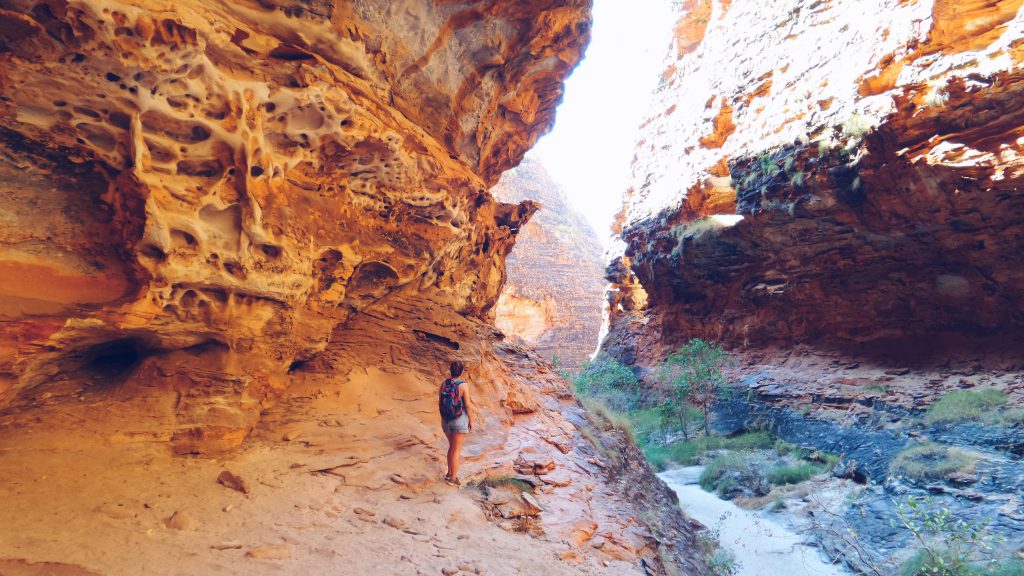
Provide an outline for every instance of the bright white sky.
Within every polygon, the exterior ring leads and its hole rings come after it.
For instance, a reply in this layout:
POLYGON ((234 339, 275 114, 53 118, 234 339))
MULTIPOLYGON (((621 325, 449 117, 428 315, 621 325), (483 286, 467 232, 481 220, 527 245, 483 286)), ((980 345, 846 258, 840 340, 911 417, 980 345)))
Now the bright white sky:
POLYGON ((567 81, 564 101, 558 109, 556 123, 552 132, 541 140, 530 154, 541 161, 551 175, 565 190, 574 206, 585 215, 601 239, 606 242, 614 215, 618 212, 628 181, 639 126, 647 116, 650 97, 662 73, 675 19, 671 6, 673 0, 594 0, 592 39, 583 61, 567 81))

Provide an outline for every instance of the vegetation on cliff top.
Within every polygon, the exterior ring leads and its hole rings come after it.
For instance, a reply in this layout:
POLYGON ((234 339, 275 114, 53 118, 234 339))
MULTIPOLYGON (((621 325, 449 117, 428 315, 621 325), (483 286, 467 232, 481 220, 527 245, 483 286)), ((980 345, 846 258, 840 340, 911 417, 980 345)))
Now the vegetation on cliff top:
POLYGON ((953 391, 942 396, 929 407, 923 418, 924 423, 930 425, 969 422, 978 422, 992 424, 1010 424, 1024 421, 1024 408, 1007 408, 1008 398, 1007 393, 997 388, 977 388, 979 389, 953 391))

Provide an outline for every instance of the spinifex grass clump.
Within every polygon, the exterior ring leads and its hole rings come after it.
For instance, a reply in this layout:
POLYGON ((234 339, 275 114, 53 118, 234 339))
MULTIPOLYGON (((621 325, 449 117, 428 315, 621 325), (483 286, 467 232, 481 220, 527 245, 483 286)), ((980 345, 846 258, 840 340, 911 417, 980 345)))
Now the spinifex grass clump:
POLYGON ((491 488, 509 487, 520 491, 527 492, 532 494, 535 488, 529 483, 510 475, 497 475, 495 476, 489 476, 485 477, 478 482, 478 487, 491 488))
POLYGON ((780 466, 773 469, 768 472, 768 481, 774 485, 787 485, 798 484, 807 480, 822 471, 821 467, 809 462, 802 462, 797 464, 780 466))
POLYGON ((1024 411, 1018 408, 1005 409, 1008 402, 1008 396, 1004 391, 994 388, 980 388, 971 390, 959 390, 947 393, 931 405, 923 417, 923 421, 929 425, 966 422, 1009 423, 1024 420, 1024 411))
POLYGON ((657 443, 645 443, 642 447, 647 458, 657 470, 664 470, 671 464, 687 465, 696 463, 697 459, 708 451, 717 450, 745 451, 771 448, 775 441, 767 432, 753 432, 731 437, 724 437, 714 436, 695 438, 689 441, 677 442, 665 445, 657 443))
POLYGON ((915 481, 939 480, 947 478, 954 473, 973 473, 980 456, 974 452, 954 447, 950 447, 934 443, 927 442, 909 448, 901 452, 893 461, 890 466, 890 473, 895 476, 903 476, 915 481))

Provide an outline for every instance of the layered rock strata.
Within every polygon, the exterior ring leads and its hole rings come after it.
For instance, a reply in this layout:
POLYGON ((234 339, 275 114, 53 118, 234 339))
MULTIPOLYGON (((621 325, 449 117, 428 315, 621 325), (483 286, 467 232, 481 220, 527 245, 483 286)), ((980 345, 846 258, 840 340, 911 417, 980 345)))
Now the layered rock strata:
POLYGON ((565 193, 552 179, 538 160, 528 158, 518 167, 505 173, 491 192, 501 201, 515 203, 531 200, 540 203, 540 208, 517 236, 516 246, 506 260, 508 280, 495 309, 497 327, 507 334, 520 339, 549 359, 557 357, 566 366, 575 367, 588 360, 595 350, 601 326, 605 284, 601 242, 584 217, 573 209, 565 193))
POLYGON ((882 350, 896 346, 913 353, 940 347, 956 351, 956 339, 1017 334, 1024 328, 1020 223, 1023 216, 1021 142, 1024 120, 1015 104, 1021 98, 1024 25, 1020 2, 894 2, 764 3, 697 0, 684 4, 670 65, 655 96, 657 110, 644 127, 634 166, 634 180, 618 223, 628 249, 608 272, 614 284, 612 334, 604 349, 626 359, 650 364, 690 337, 706 337, 740 348, 798 343, 882 350))

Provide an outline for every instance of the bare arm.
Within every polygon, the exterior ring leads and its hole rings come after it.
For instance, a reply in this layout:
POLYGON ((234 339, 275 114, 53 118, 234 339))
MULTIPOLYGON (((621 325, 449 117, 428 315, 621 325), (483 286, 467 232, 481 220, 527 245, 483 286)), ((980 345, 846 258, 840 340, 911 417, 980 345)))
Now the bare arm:
POLYGON ((467 415, 469 430, 471 431, 473 427, 474 416, 475 412, 475 404, 473 404, 472 398, 469 392, 469 388, 468 384, 464 383, 460 388, 461 388, 465 405, 465 411, 467 415))

